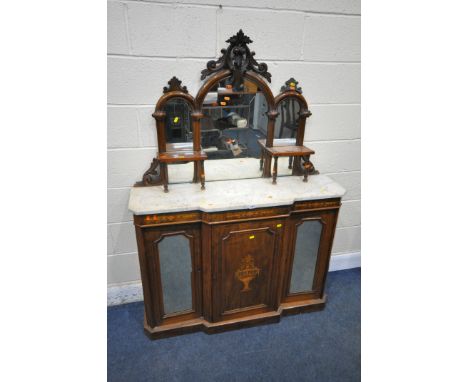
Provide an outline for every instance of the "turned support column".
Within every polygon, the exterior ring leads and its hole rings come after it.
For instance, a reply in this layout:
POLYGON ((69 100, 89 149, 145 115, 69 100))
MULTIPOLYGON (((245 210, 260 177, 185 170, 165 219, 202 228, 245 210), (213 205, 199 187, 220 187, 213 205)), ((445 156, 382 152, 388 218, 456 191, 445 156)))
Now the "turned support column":
POLYGON ((277 174, 278 169, 277 168, 278 157, 276 156, 272 159, 274 159, 273 176, 273 184, 276 184, 277 174))
POLYGON ((205 190, 205 177, 204 164, 204 160, 201 160, 200 163, 200 168, 201 172, 200 176, 201 180, 201 189, 204 190, 205 190))

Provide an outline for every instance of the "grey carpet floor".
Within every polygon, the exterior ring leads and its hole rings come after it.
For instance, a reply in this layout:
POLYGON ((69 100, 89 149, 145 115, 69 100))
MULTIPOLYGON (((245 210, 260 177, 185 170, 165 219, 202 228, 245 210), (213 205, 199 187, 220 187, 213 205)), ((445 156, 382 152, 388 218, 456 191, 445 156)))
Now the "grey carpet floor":
POLYGON ((143 306, 141 302, 108 308, 108 381, 138 382, 143 381, 253 381, 288 381, 345 382, 360 381, 360 268, 342 271, 332 272, 328 275, 327 284, 328 303, 323 311, 283 317, 279 323, 249 328, 211 335, 202 332, 153 341, 145 336, 142 328, 143 306))

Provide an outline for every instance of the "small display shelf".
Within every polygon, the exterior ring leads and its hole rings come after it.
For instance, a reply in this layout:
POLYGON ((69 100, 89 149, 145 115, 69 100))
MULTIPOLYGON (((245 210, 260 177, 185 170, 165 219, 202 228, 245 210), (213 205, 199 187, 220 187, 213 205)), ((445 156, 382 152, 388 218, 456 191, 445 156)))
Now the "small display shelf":
POLYGON ((167 164, 185 162, 200 162, 200 169, 201 189, 204 190, 205 186, 204 160, 208 158, 206 153, 202 151, 197 151, 181 150, 179 151, 175 151, 165 152, 158 154, 158 159, 162 166, 163 178, 164 192, 168 192, 168 181, 167 164))
POLYGON ((273 179, 272 183, 276 185, 277 181, 278 165, 278 158, 287 156, 291 158, 300 157, 303 161, 304 182, 308 181, 309 170, 313 169, 313 165, 310 161, 310 155, 314 154, 314 151, 305 146, 288 145, 280 146, 267 147, 263 144, 259 142, 262 147, 261 167, 262 167, 264 158, 264 153, 269 156, 273 158, 274 162, 273 171, 273 179))

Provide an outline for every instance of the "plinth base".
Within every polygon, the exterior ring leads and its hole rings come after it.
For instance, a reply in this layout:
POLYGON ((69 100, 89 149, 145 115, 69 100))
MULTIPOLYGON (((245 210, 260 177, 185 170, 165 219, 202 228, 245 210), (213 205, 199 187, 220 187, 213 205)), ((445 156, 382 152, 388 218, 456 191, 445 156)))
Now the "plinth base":
POLYGON ((282 303, 277 311, 270 312, 233 319, 216 322, 210 322, 202 318, 189 320, 182 323, 162 325, 154 328, 149 327, 145 317, 144 326, 145 334, 151 339, 160 339, 199 331, 203 331, 208 334, 211 334, 248 327, 276 323, 280 322, 281 316, 291 315, 296 314, 324 310, 326 302, 326 294, 322 299, 318 299, 295 302, 282 303))

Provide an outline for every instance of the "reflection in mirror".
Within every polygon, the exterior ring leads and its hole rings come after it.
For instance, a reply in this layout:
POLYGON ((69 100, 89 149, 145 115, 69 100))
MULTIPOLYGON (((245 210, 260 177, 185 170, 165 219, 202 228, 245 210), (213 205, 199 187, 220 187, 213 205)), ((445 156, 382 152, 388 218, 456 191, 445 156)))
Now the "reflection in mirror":
POLYGON ((278 106, 278 110, 279 114, 276 120, 275 125, 275 131, 274 138, 296 138, 298 126, 299 114, 300 105, 296 99, 292 97, 288 97, 283 99, 278 106))
MULTIPOLYGON (((189 105, 183 98, 173 98, 168 101, 164 108, 166 113, 165 122, 166 143, 177 144, 176 146, 184 146, 184 143, 191 142, 193 141, 193 137, 190 114, 191 110, 189 105)), ((193 146, 188 145, 188 149, 193 146)), ((168 149, 170 152, 170 147, 168 149)))
MULTIPOLYGON (((202 105, 203 116, 200 120, 201 140, 201 145, 209 160, 205 161, 204 165, 207 182, 213 181, 243 179, 262 178, 262 173, 260 166, 260 146, 257 141, 266 139, 268 124, 268 105, 264 94, 259 87, 248 79, 244 79, 240 90, 234 90, 229 78, 215 84, 206 95, 202 105)), ((189 107, 185 100, 180 99, 185 108, 183 113, 188 119, 187 128, 180 132, 169 134, 167 130, 179 128, 172 123, 170 129, 166 120, 166 134, 168 138, 167 150, 193 150, 191 120, 189 107)), ((187 162, 169 165, 168 172, 171 183, 187 183, 193 179, 194 163, 187 162)), ((291 176, 288 159, 280 159, 278 165, 278 176, 291 176)), ((291 131, 284 127, 284 135, 289 138, 291 131)), ((180 117, 182 112, 176 115, 180 117)))
MULTIPOLYGON (((260 158, 260 148, 257 141, 266 137, 268 120, 266 113, 268 109, 264 95, 254 83, 245 78, 240 91, 234 90, 228 78, 215 85, 205 97, 202 109, 204 116, 201 120, 201 141, 203 150, 207 153, 209 159, 260 158)), ((261 176, 256 172, 254 176, 261 176)))
POLYGON ((297 232, 291 279, 289 293, 311 292, 312 290, 313 282, 322 228, 322 224, 317 220, 308 220, 297 226, 297 232))
POLYGON ((183 235, 166 236, 158 243, 158 247, 162 288, 165 314, 170 314, 192 309, 192 286, 191 281, 192 265, 189 239, 183 235))

